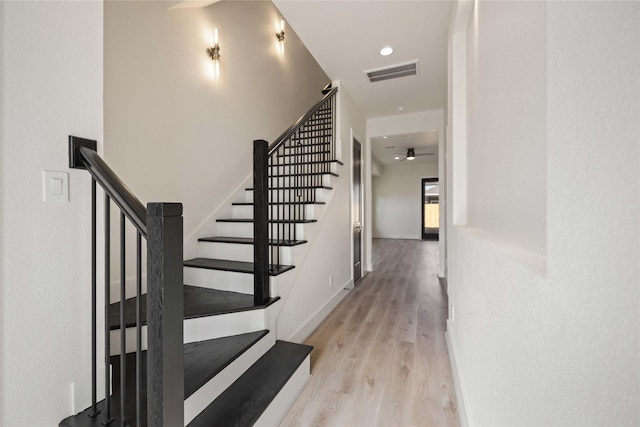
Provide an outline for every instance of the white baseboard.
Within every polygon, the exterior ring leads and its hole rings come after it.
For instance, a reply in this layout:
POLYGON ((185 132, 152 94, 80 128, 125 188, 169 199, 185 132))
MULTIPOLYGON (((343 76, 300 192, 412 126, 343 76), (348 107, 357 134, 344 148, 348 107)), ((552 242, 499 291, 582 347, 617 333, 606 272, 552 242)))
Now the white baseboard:
POLYGON ((349 280, 346 284, 342 286, 338 292, 326 303, 312 315, 288 338, 286 340, 291 342, 302 343, 308 337, 333 310, 349 292, 349 290, 353 288, 352 280, 349 280))
POLYGON ((458 372, 453 342, 451 338, 451 325, 449 320, 447 320, 447 331, 445 334, 452 374, 456 399, 457 410, 460 426, 465 427, 469 426, 462 388, 458 372))

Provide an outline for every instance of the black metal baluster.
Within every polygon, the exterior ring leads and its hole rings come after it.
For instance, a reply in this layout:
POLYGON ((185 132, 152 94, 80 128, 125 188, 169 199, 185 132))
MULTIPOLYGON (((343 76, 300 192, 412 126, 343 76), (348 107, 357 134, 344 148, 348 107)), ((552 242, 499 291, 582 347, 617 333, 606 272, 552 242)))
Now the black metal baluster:
POLYGON ((110 200, 109 196, 105 194, 105 279, 104 283, 105 289, 105 340, 105 417, 104 424, 107 425, 113 421, 110 411, 111 410, 110 373, 110 200))
POLYGON ((127 425, 126 418, 126 335, 125 312, 125 302, 126 298, 125 291, 125 276, 126 278, 125 267, 125 215, 121 211, 120 218, 120 401, 121 423, 122 427, 127 425))
MULTIPOLYGON (((275 204, 273 199, 271 200, 270 209, 270 217, 271 239, 279 239, 279 231, 276 220, 278 216, 277 213, 279 198, 279 193, 277 188, 280 187, 279 182, 280 178, 276 178, 271 187, 277 189, 271 191, 275 191, 275 204)), ((270 256, 269 265, 270 269, 278 268, 277 267, 279 264, 279 260, 277 254, 273 250, 278 247, 270 246, 270 256)), ((277 176, 283 175, 280 170, 280 166, 277 166, 274 175, 277 176)))
MULTIPOLYGON (((293 158, 295 173, 294 180, 295 178, 295 186, 296 190, 294 196, 294 201, 297 203, 299 200, 301 195, 300 193, 301 189, 300 180, 300 164, 302 160, 300 153, 298 151, 293 158)), ((289 227, 293 227, 293 240, 297 240, 297 229, 295 226, 295 221, 297 217, 297 212, 296 205, 294 205, 294 217, 289 223, 289 227)))
POLYGON ((336 143, 337 135, 336 120, 337 106, 337 102, 336 95, 334 95, 331 100, 332 104, 331 126, 332 130, 331 138, 331 142, 333 149, 334 155, 334 159, 337 159, 337 152, 336 143))
MULTIPOLYGON (((306 220, 306 203, 309 197, 308 198, 309 191, 312 191, 311 187, 313 186, 313 176, 312 174, 314 165, 312 161, 305 165, 305 186, 306 188, 305 195, 300 202, 301 219, 306 220)), ((313 150, 313 137, 305 142, 308 142, 304 148, 307 154, 307 157, 312 156, 313 150)))
MULTIPOLYGON (((320 164, 314 161, 311 165, 311 173, 313 178, 310 180, 313 182, 314 186, 318 184, 318 183, 322 183, 322 175, 318 175, 319 170, 318 166, 320 164), (319 177, 320 179, 317 178, 319 177)), ((313 197, 310 191, 307 198, 308 199, 304 201, 310 204, 310 202, 313 197)), ((317 141, 314 137, 314 140, 310 142, 314 143, 312 144, 316 144, 321 141, 317 141)), ((313 149, 315 145, 311 147, 311 152, 313 149)), ((305 216, 306 214, 306 209, 305 211, 305 216)))
POLYGON ((136 426, 141 427, 142 425, 142 415, 143 414, 142 401, 142 316, 142 240, 140 232, 137 232, 136 245, 136 426))
POLYGON ((96 294, 97 290, 97 248, 96 244, 97 239, 96 212, 96 181, 92 177, 91 184, 91 249, 92 253, 91 258, 91 279, 92 283, 91 288, 91 342, 92 386, 92 407, 89 416, 94 419, 100 411, 97 408, 97 298, 96 294))

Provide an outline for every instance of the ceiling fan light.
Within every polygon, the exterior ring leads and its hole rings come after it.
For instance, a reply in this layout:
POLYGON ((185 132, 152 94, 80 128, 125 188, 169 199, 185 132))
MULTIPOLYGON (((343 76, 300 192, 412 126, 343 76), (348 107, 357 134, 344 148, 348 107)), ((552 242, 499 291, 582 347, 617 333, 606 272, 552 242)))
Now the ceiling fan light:
POLYGON ((413 148, 409 148, 407 152, 407 160, 414 160, 415 158, 415 153, 413 148))

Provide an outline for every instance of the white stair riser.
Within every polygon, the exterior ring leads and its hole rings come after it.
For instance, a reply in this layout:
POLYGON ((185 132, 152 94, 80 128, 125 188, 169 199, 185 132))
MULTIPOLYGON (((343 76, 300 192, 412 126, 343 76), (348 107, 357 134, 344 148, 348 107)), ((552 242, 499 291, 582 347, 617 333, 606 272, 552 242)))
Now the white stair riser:
POLYGON ((253 237, 253 223, 245 223, 223 222, 216 222, 217 236, 232 237, 246 237, 250 238, 253 237))
POLYGON ((308 166, 307 163, 312 162, 329 162, 331 159, 331 154, 323 152, 323 153, 314 152, 305 154, 296 153, 293 155, 289 155, 292 153, 283 153, 279 155, 274 156, 272 164, 276 164, 280 165, 294 163, 303 163, 299 166, 308 166))
MULTIPOLYGON (((228 237, 253 237, 253 223, 217 222, 217 235, 228 237)), ((288 236, 293 233, 295 227, 295 237, 298 241, 304 238, 304 224, 295 224, 290 227, 276 224, 272 228, 270 223, 269 226, 269 231, 270 235, 276 232, 276 225, 278 225, 280 233, 279 238, 284 239, 294 238, 294 235, 288 236)))
MULTIPOLYGON (((253 262, 254 258, 254 246, 250 244, 224 243, 221 242, 199 242, 198 247, 198 253, 200 257, 217 259, 230 260, 249 262, 253 262)), ((280 262, 287 265, 292 264, 292 252, 290 247, 280 247, 280 262)))
POLYGON ((242 273, 191 267, 184 267, 184 280, 185 284, 213 289, 236 292, 247 294, 253 294, 253 274, 242 273))
POLYGON ((333 175, 327 174, 321 175, 314 175, 302 176, 298 178, 288 176, 282 177, 277 177, 269 178, 269 185, 275 187, 297 187, 317 185, 331 186, 331 176, 333 175))
POLYGON ((273 166, 269 168, 269 175, 286 175, 299 173, 312 172, 330 172, 337 173, 337 162, 332 162, 328 165, 317 163, 309 165, 292 165, 288 163, 283 163, 281 159, 277 164, 277 166, 273 166))
MULTIPOLYGON (((272 212, 276 214, 280 218, 300 217, 303 213, 304 214, 303 218, 311 219, 315 219, 315 206, 311 204, 304 205, 269 205, 269 215, 272 215, 272 212), (301 211, 303 207, 304 212, 301 211)), ((253 218, 253 213, 254 205, 233 205, 233 218, 240 219, 246 219, 253 218)))
MULTIPOLYGON (((184 274, 185 283, 206 288, 229 291, 253 295, 253 274, 242 273, 191 267, 184 267, 184 274)), ((270 285, 271 297, 279 296, 276 277, 270 277, 270 285)))
MULTIPOLYGON (((277 190, 277 193, 272 193, 270 196, 272 201, 286 202, 289 201, 298 201, 296 194, 287 190, 277 190)), ((326 196, 325 192, 330 190, 322 188, 311 189, 315 192, 315 201, 322 202, 326 201, 326 196)), ((253 203, 253 191, 246 190, 245 193, 245 202, 253 203)))
MULTIPOLYGON (((227 336, 257 331, 266 328, 266 324, 265 309, 254 310, 187 319, 184 320, 184 343, 194 342, 227 336)), ((126 340, 125 347, 127 353, 134 352, 136 348, 136 332, 135 327, 130 327, 125 329, 125 336, 126 340)), ((116 355, 120 354, 120 330, 112 330, 110 333, 110 355, 116 355)), ((142 350, 147 350, 147 325, 141 327, 142 345, 142 350)))
POLYGON ((200 388, 184 402, 184 415, 185 427, 190 422, 235 381, 264 354, 275 344, 275 334, 270 332, 251 347, 200 388))

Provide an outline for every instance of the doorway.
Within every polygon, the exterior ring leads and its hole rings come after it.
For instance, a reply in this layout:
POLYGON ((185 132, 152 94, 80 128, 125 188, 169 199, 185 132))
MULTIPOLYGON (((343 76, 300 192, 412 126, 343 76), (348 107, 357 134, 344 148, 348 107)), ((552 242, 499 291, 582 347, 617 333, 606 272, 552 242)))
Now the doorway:
POLYGON ((423 240, 439 240, 439 211, 439 182, 438 178, 422 178, 421 190, 422 200, 421 199, 422 211, 421 221, 422 237, 423 240))
POLYGON ((360 142, 353 138, 353 148, 352 187, 353 197, 352 201, 353 221, 353 281, 355 285, 362 277, 362 189, 362 147, 360 142))

